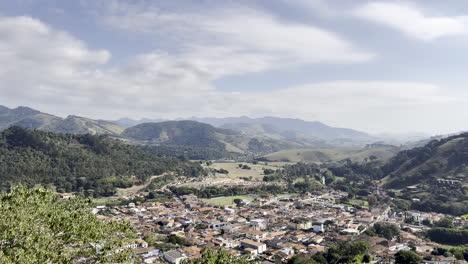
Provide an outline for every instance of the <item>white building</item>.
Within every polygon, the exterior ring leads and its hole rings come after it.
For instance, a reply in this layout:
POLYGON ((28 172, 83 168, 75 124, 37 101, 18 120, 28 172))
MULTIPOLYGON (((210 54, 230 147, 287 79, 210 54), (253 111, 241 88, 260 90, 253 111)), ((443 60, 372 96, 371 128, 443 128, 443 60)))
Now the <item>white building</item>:
POLYGON ((241 241, 241 247, 245 248, 245 249, 249 248, 254 249, 260 254, 261 254, 266 251, 267 247, 266 248, 266 244, 257 242, 250 240, 246 239, 241 241))
POLYGON ((267 222, 263 219, 255 219, 250 221, 250 225, 253 229, 258 230, 265 230, 267 227, 267 222))
POLYGON ((187 259, 187 257, 179 252, 175 250, 171 250, 173 251, 168 251, 164 253, 164 259, 170 263, 175 264, 179 264, 183 261, 181 260, 187 259))

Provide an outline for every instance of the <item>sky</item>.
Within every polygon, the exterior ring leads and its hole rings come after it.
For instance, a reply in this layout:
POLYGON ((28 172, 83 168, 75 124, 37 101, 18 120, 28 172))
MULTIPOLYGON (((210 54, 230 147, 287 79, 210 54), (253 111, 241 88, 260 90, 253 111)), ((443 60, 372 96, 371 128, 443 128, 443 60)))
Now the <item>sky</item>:
POLYGON ((76 115, 99 119, 140 118, 222 117, 241 116, 261 117, 266 116, 297 118, 312 121, 320 121, 332 126, 352 128, 371 133, 423 132, 434 135, 468 130, 468 71, 468 2, 428 0, 413 1, 273 0, 17 0, 0 2, 0 104, 10 107, 27 106, 59 116, 76 115))

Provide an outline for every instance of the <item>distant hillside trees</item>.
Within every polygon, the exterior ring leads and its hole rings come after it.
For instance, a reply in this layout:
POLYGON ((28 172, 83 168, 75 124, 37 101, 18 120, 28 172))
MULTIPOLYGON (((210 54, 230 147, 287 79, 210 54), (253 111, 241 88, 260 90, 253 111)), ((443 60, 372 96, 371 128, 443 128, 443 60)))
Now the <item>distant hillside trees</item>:
POLYGON ((117 187, 124 188, 129 187, 136 183, 143 183, 153 175, 158 175, 168 171, 172 171, 189 176, 196 176, 203 173, 203 169, 200 165, 171 158, 163 158, 141 150, 105 136, 58 134, 50 132, 35 131, 17 127, 12 127, 0 133, 0 186, 0 190, 7 190, 12 185, 20 183, 32 186, 38 184, 55 186, 58 192, 76 192, 85 196, 106 196, 113 195, 117 187))

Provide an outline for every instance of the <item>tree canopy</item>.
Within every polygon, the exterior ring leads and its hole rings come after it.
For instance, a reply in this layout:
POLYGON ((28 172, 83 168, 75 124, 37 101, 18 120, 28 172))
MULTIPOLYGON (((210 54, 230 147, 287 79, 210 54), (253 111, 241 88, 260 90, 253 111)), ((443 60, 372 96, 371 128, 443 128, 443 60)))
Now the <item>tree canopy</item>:
POLYGON ((130 260, 131 251, 123 247, 137 236, 135 231, 128 222, 112 221, 102 221, 98 219, 90 212, 89 199, 79 198, 72 198, 68 200, 61 200, 50 190, 40 187, 29 189, 23 186, 13 187, 9 193, 0 194, 0 263, 97 263, 124 262, 130 260))
POLYGON ((398 264, 416 264, 420 263, 421 259, 421 257, 416 253, 412 251, 401 250, 395 254, 395 263, 398 264))
POLYGON ((128 145, 106 136, 59 134, 48 132, 30 130, 18 127, 12 127, 0 133, 0 190, 7 190, 11 185, 20 184, 31 186, 39 184, 56 186, 58 192, 79 192, 87 196, 109 196, 114 194, 116 187, 123 188, 129 187, 136 183, 143 183, 153 175, 158 175, 168 171, 173 171, 189 176, 196 176, 203 173, 203 168, 198 164, 187 162, 183 162, 173 158, 163 158, 128 145))

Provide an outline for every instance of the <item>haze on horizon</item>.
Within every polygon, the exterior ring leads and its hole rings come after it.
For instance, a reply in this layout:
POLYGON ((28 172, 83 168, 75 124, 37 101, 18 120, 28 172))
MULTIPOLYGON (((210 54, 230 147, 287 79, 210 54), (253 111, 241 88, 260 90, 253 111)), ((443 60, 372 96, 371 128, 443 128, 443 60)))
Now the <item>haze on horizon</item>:
POLYGON ((23 0, 0 2, 0 94, 0 105, 11 107, 22 105, 60 116, 71 114, 100 119, 135 118, 224 117, 243 116, 258 117, 269 116, 297 118, 374 133, 418 131, 434 135, 468 130, 468 92, 463 85, 468 82, 468 3, 434 1, 342 1, 334 0, 214 1, 83 0, 79 1, 23 0))

